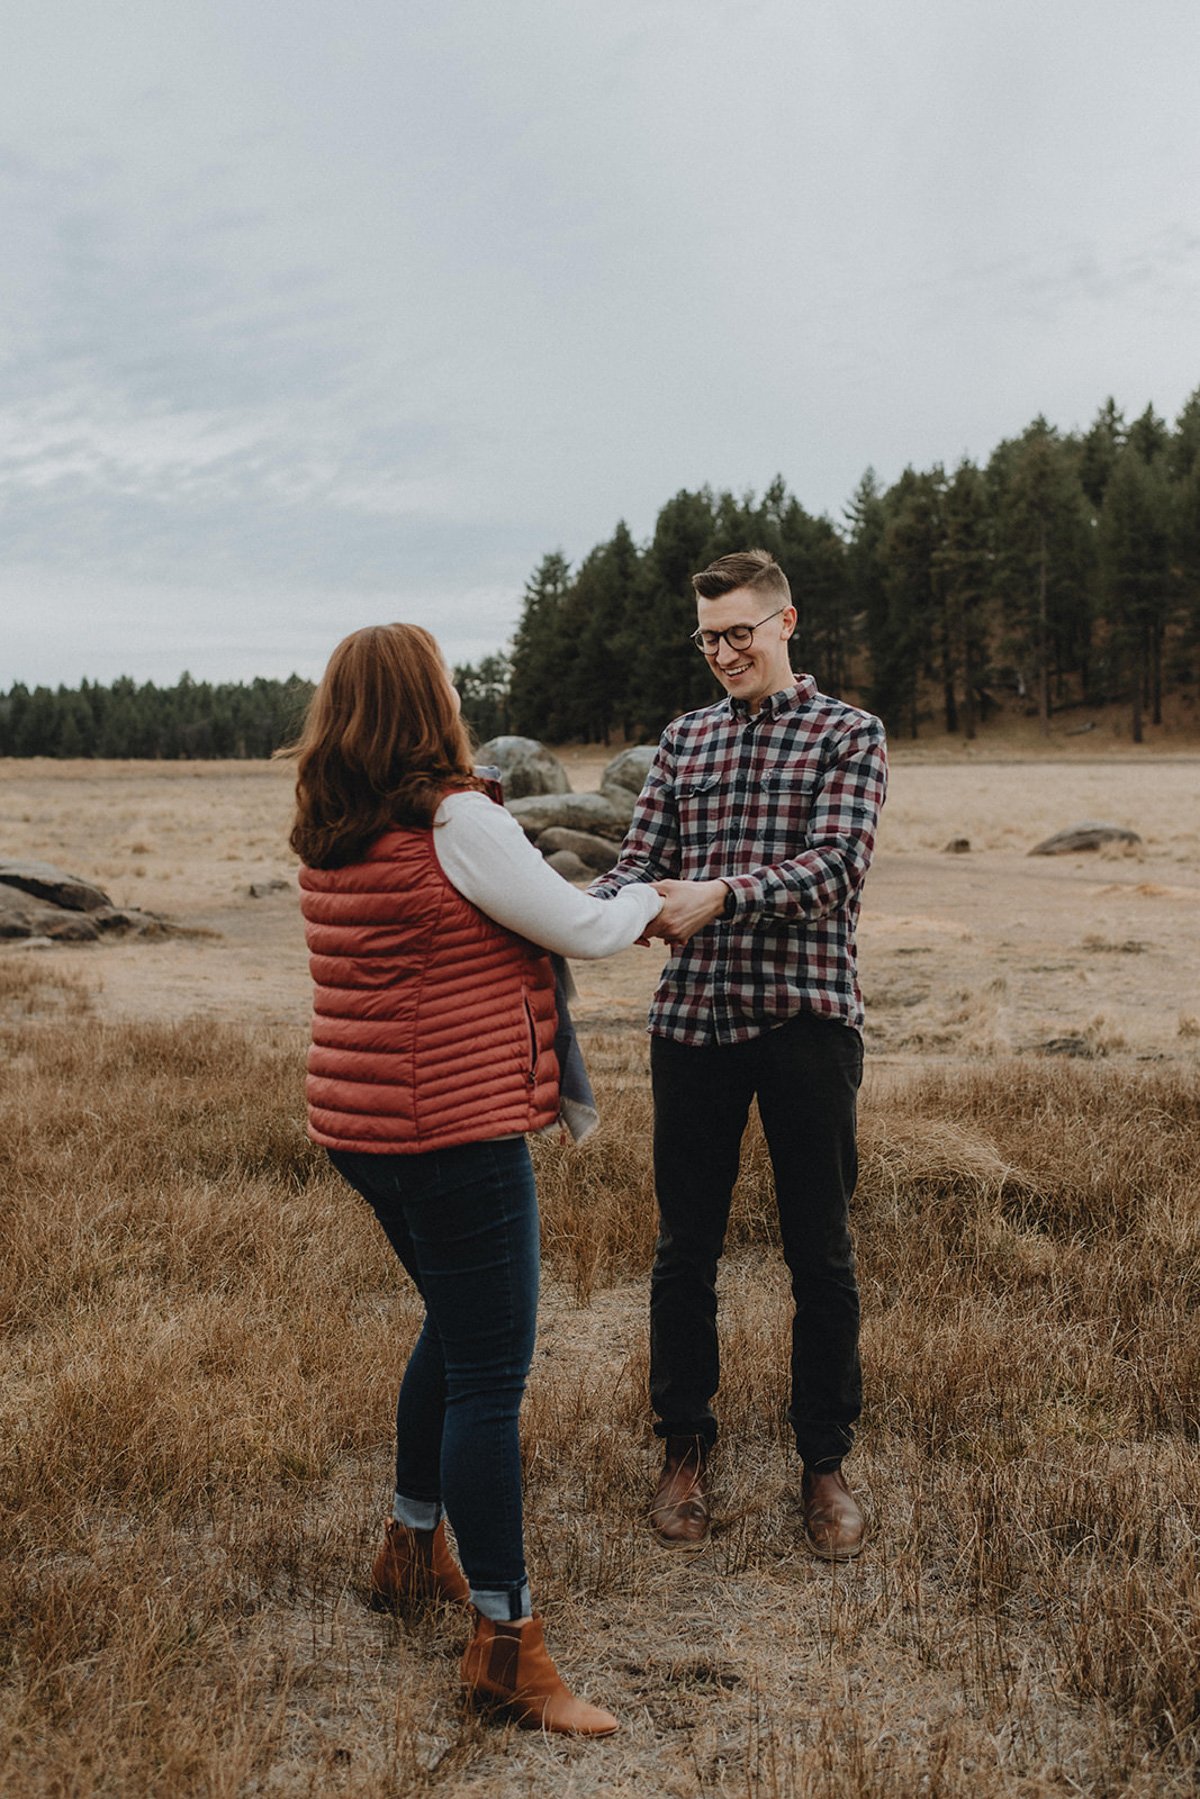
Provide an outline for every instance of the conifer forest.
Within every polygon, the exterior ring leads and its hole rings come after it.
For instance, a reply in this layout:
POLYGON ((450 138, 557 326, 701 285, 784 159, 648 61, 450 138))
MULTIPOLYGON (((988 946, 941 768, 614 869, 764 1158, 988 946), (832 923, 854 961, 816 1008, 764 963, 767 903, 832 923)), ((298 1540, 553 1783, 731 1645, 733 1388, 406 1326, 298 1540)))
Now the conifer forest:
MULTIPOLYGON (((1130 423, 1110 398, 1085 432, 1062 433, 1042 417, 997 446, 986 463, 905 471, 886 488, 868 468, 838 519, 811 514, 778 476, 762 494, 680 490, 661 507, 650 540, 639 545, 623 521, 573 567, 558 549, 545 555, 526 583, 519 623, 510 646, 454 671, 465 714, 481 741, 507 731, 555 742, 652 738, 672 716, 717 697, 711 672, 688 638, 696 622, 689 576, 720 555, 755 545, 772 551, 788 575, 798 613, 795 662, 829 692, 877 711, 895 736, 985 735, 991 715, 1015 705, 1043 723, 1067 709, 1119 703, 1126 709, 1129 738, 1138 743, 1172 696, 1194 706, 1200 674, 1200 392, 1197 388, 1172 426, 1150 407, 1130 423)), ((0 755, 65 757, 264 757, 294 734, 312 685, 299 678, 213 685, 183 676, 173 688, 131 681, 32 690, 18 681, 0 700, 0 755)))

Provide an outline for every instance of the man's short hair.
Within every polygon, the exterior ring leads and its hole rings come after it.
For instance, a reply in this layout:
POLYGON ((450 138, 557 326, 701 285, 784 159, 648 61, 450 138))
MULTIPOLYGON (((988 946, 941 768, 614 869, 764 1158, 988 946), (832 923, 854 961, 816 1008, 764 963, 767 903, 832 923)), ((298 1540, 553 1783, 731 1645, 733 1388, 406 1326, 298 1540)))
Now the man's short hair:
POLYGON ((742 588, 755 590, 765 599, 769 597, 782 607, 792 604, 789 582, 781 567, 769 553, 759 548, 721 556, 706 568, 692 576, 693 589, 698 599, 712 599, 742 588))

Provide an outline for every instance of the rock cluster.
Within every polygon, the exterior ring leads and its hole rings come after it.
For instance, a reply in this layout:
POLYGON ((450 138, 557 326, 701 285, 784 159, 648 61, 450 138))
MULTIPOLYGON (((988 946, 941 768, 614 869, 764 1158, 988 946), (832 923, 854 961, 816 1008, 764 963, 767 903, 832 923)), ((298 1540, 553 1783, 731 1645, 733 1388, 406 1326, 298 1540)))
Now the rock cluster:
POLYGON ((156 915, 136 909, 113 907, 108 895, 93 884, 50 865, 34 861, 0 860, 0 939, 46 939, 63 942, 94 942, 105 936, 158 936, 167 934, 171 928, 156 915))
POLYGON ((479 762, 500 766, 504 782, 505 804, 530 838, 556 870, 570 880, 586 881, 612 867, 656 749, 651 745, 637 745, 620 752, 604 769, 598 792, 572 793, 565 771, 550 752, 533 740, 501 737, 481 747, 479 762), (535 789, 528 785, 530 769, 536 769, 544 785, 535 789), (515 769, 516 789, 508 769, 515 769))

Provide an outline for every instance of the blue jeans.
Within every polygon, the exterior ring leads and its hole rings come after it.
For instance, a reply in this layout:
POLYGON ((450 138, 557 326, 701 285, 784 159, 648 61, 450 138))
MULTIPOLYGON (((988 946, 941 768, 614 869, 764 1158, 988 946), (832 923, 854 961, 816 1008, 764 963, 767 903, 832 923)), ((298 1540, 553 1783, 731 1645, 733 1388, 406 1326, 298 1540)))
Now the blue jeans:
POLYGON ((446 1509, 474 1600, 491 1616, 517 1618, 529 1612, 523 1542, 519 1410, 534 1346, 539 1275, 539 1226, 534 1178, 525 1139, 520 1137, 478 1142, 410 1156, 329 1151, 331 1163, 368 1202, 426 1304, 426 1318, 403 1377, 397 1408, 396 1498, 413 1503, 412 1520, 428 1505, 431 1523, 446 1509))

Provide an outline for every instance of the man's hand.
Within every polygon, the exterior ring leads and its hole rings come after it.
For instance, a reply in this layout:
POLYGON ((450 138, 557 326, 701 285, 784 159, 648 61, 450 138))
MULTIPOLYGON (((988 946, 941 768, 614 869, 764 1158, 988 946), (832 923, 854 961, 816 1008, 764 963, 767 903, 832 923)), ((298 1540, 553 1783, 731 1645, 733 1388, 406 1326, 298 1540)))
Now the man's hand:
POLYGON ((681 944, 721 914, 729 891, 725 882, 719 879, 710 881, 690 881, 664 880, 653 883, 654 889, 665 898, 663 907, 647 928, 647 935, 664 938, 668 943, 681 944))

